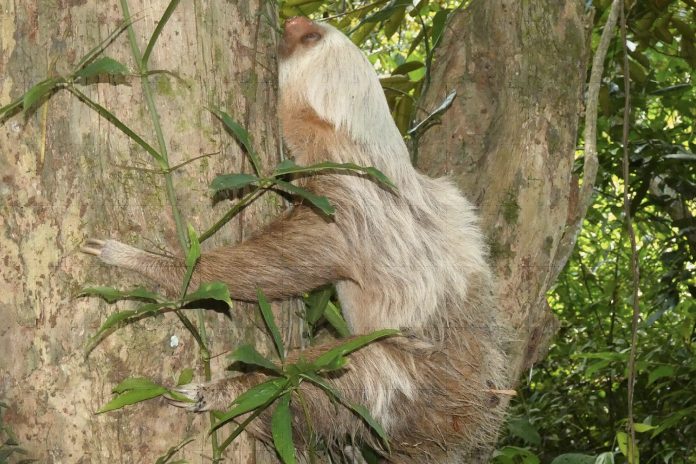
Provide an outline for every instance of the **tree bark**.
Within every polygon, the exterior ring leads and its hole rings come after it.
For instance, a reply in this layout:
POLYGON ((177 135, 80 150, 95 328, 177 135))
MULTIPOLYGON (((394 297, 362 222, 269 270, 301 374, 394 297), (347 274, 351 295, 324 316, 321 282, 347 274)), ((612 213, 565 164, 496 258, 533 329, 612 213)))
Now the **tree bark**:
MULTIPOLYGON (((176 456, 192 462, 208 462, 211 455, 207 416, 184 413, 160 399, 141 403, 115 412, 95 415, 95 411, 111 399, 111 389, 125 377, 143 376, 172 386, 182 368, 198 366, 196 380, 203 380, 196 343, 172 313, 140 321, 112 333, 85 359, 84 346, 109 314, 135 304, 108 305, 97 299, 75 298, 81 287, 106 284, 124 288, 148 284, 133 276, 105 266, 78 251, 86 237, 115 238, 148 249, 162 248, 181 253, 161 174, 155 173, 151 157, 113 126, 66 91, 60 91, 27 115, 17 115, 0 126, 0 394, 0 399, 8 405, 4 419, 30 457, 46 463, 151 462, 190 435, 196 438, 176 456)), ((276 13, 266 1, 230 3, 203 0, 181 3, 165 27, 150 60, 150 69, 165 69, 174 73, 150 76, 172 166, 201 155, 214 153, 176 170, 173 176, 177 199, 184 218, 202 232, 230 208, 228 199, 211 206, 208 184, 216 174, 249 170, 244 153, 205 107, 222 107, 249 130, 266 167, 275 165, 279 151, 276 115, 275 42, 276 13)), ((118 3, 93 0, 51 2, 0 0, 0 103, 5 104, 49 75, 68 75, 82 57, 118 27, 123 18, 118 3)), ((81 87, 83 92, 110 110, 154 147, 158 144, 137 75, 132 75, 117 84, 107 82, 81 87)), ((224 354, 242 340, 267 340, 253 307, 237 306, 230 317, 207 310, 205 318, 213 356, 224 354)), ((281 201, 268 195, 204 244, 204 248, 236 241, 274 216, 281 201)), ((169 0, 129 2, 139 46, 142 53, 169 0)), ((226 454, 231 462, 268 462, 272 457, 243 438, 226 454)), ((120 34, 105 53, 136 70, 126 32, 120 34)), ((212 372, 224 373, 225 356, 216 356, 212 372)), ((283 325, 291 332, 290 311, 284 311, 283 325)))
POLYGON ((546 302, 546 293, 567 260, 559 252, 559 244, 572 220, 577 183, 572 173, 588 54, 583 1, 546 0, 524 2, 509 0, 474 0, 468 8, 454 15, 435 54, 429 84, 421 99, 419 107, 432 112, 453 88, 458 95, 439 123, 418 138, 416 165, 430 175, 451 175, 479 208, 484 228, 489 239, 492 262, 497 273, 500 303, 515 333, 509 352, 511 378, 516 379, 537 360, 543 358, 558 325, 546 302))

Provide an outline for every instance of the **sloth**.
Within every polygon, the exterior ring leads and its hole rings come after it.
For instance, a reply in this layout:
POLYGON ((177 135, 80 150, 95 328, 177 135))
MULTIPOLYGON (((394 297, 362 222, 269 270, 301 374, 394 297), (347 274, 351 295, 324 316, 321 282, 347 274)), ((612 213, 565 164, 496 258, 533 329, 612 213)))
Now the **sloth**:
MULTIPOLYGON (((389 435, 391 450, 388 454, 362 419, 332 401, 322 391, 307 382, 300 385, 315 434, 331 449, 349 449, 351 443, 367 443, 383 453, 384 461, 399 463, 458 463, 494 440, 504 413, 506 399, 500 390, 506 386, 504 344, 506 339, 502 313, 492 292, 494 279, 487 260, 487 248, 474 207, 448 179, 431 179, 412 168, 407 147, 392 119, 379 79, 368 60, 351 41, 335 28, 299 17, 287 20, 279 48, 279 109, 284 141, 298 165, 327 161, 376 167, 388 176, 397 189, 388 189, 366 176, 329 171, 302 178, 304 188, 329 199, 336 211, 330 219, 308 205, 299 204, 252 237, 238 244, 202 253, 193 276, 193 285, 216 280, 226 283, 235 299, 254 302, 259 288, 272 300, 298 296, 323 285, 334 283, 343 313, 352 334, 359 335, 386 328, 400 328, 400 335, 376 341, 348 355, 346 368, 326 379, 348 402, 364 405, 389 435)), ((183 258, 159 256, 113 240, 89 239, 82 251, 99 257, 104 263, 138 272, 176 295, 186 270, 183 258)), ((268 379, 261 373, 248 373, 207 383, 184 386, 180 391, 194 401, 187 406, 194 411, 225 410, 241 392, 268 379)), ((251 424, 261 437, 268 436, 270 415, 261 415, 251 424)), ((337 342, 305 349, 301 356, 310 360, 334 346, 337 342)), ((293 408, 293 422, 302 431, 306 414, 293 408)))

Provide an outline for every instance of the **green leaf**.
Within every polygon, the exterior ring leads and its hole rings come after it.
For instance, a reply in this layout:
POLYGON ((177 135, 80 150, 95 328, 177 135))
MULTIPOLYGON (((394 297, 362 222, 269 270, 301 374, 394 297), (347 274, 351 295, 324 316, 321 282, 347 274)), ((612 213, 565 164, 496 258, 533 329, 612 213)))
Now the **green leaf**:
POLYGON ((247 130, 235 121, 229 114, 217 109, 211 109, 210 111, 221 120, 227 129, 234 135, 237 140, 245 149, 252 163, 252 165, 256 174, 261 175, 261 162, 252 145, 250 136, 247 130))
POLYGON ((212 190, 216 191, 225 190, 236 190, 255 183, 261 179, 253 175, 241 173, 236 174, 230 174, 217 176, 212 182, 210 186, 212 190))
POLYGON ((185 295, 188 288, 196 265, 201 255, 200 242, 193 226, 189 222, 188 229, 189 246, 185 260, 186 268, 186 272, 183 280, 181 294, 185 295))
POLYGON ((140 286, 134 290, 122 291, 112 287, 100 286, 97 287, 89 287, 82 290, 78 295, 78 297, 89 296, 97 296, 102 298, 111 304, 117 301, 127 299, 137 299, 146 300, 154 302, 161 301, 165 298, 140 286))
POLYGON ((292 425, 290 407, 290 403, 291 393, 288 392, 279 399, 278 404, 272 416, 271 424, 271 428, 274 445, 277 452, 284 464, 295 464, 295 448, 292 435, 292 425))
POLYGON ((337 355, 344 356, 365 346, 379 339, 391 336, 398 335, 400 332, 394 329, 383 329, 366 335, 356 336, 324 353, 314 360, 312 362, 315 366, 320 367, 328 364, 334 360, 337 355))
POLYGON ((417 61, 409 61, 398 66, 392 71, 391 75, 405 75, 415 70, 423 68, 425 66, 423 62, 417 61))
POLYGON ((258 366, 280 373, 280 368, 273 363, 258 352, 255 348, 250 345, 241 345, 231 354, 227 358, 232 362, 241 362, 245 364, 258 366))
POLYGON ((550 462, 553 464, 595 464, 596 458, 593 456, 577 453, 566 453, 558 456, 550 462))
POLYGON ((596 460, 595 460, 594 464, 614 464, 614 456, 613 452, 604 452, 597 456, 596 460))
POLYGON ((233 305, 227 285, 221 282, 202 283, 197 290, 186 295, 182 300, 184 302, 188 302, 207 299, 212 299, 224 302, 229 306, 233 305))
POLYGON ((537 445, 541 445, 541 436, 533 425, 525 418, 511 418, 508 423, 508 428, 511 434, 522 439, 528 444, 537 445))
POLYGON ((83 68, 75 72, 73 76, 76 79, 86 79, 101 75, 112 75, 110 76, 126 75, 130 73, 127 67, 114 59, 109 57, 103 57, 94 61, 83 68))
POLYGON ((334 387, 321 377, 311 372, 302 373, 302 376, 321 388, 332 397, 361 417, 374 431, 382 440, 387 450, 389 450, 389 444, 387 434, 381 425, 374 419, 369 411, 364 406, 347 402, 334 387))
POLYGON ((339 309, 331 302, 329 302, 326 309, 324 313, 325 318, 329 323, 337 332, 340 337, 347 337, 351 335, 350 329, 349 328, 339 309))
POLYGON ((160 309, 173 306, 169 301, 164 303, 149 303, 142 305, 135 310, 120 311, 110 315, 105 322, 101 325, 97 331, 88 341, 86 345, 85 352, 90 353, 102 338, 107 331, 114 329, 134 318, 151 313, 158 313, 160 309))
POLYGON ((53 91, 57 85, 64 82, 64 79, 60 78, 51 78, 40 82, 31 88, 24 94, 23 99, 22 107, 24 111, 28 111, 34 104, 44 96, 53 91))
POLYGON ((141 61, 143 67, 147 67, 147 64, 152 51, 164 27, 172 15, 181 0, 171 0, 157 24, 143 54, 141 61))
POLYGON ((325 215, 330 216, 336 212, 334 208, 326 197, 322 196, 318 196, 307 190, 287 182, 276 179, 272 181, 286 191, 292 194, 303 198, 309 201, 313 205, 321 210, 325 215))
POLYGON ((637 447, 634 442, 633 446, 629 446, 630 437, 627 433, 623 432, 617 432, 616 437, 617 443, 620 450, 622 454, 626 456, 628 464, 639 464, 639 451, 637 447))
POLYGON ((225 423, 243 414, 259 408, 264 409, 267 407, 284 392, 288 381, 284 378, 276 378, 255 386, 243 393, 233 401, 231 408, 225 413, 218 415, 218 422, 212 427, 211 431, 214 431, 225 423))
POLYGON ((102 106, 88 97, 83 93, 79 91, 76 87, 72 86, 67 89, 89 107, 97 112, 101 116, 111 123, 122 132, 152 156, 159 164, 164 169, 168 168, 167 164, 164 160, 161 154, 121 121, 112 113, 102 106))
POLYGON ((381 425, 371 414, 365 406, 357 404, 350 404, 350 408, 362 418, 370 427, 382 440, 387 450, 389 450, 389 446, 388 437, 385 431, 381 425))
POLYGON ((134 390, 151 390, 156 389, 162 387, 150 380, 151 379, 136 377, 125 379, 112 389, 112 393, 123 393, 127 391, 134 390))
POLYGON ((307 308, 306 314, 305 316, 308 323, 313 326, 323 315, 333 293, 333 289, 330 285, 314 291, 310 295, 305 301, 307 308))
POLYGON ((271 307, 261 289, 257 289, 257 296, 260 309, 264 320, 270 332, 280 359, 284 362, 285 356, 285 350, 279 330, 275 322, 271 307))
POLYGON ((22 106, 23 102, 23 96, 0 108, 0 123, 3 118, 12 114, 22 106))
POLYGON ((98 414, 122 408, 122 407, 140 402, 160 396, 168 391, 162 387, 156 387, 158 388, 146 389, 142 389, 130 390, 118 396, 102 407, 97 412, 98 414))
POLYGON ((377 169, 373 167, 366 167, 351 163, 345 163, 323 162, 307 166, 302 166, 295 164, 292 160, 286 159, 277 165, 273 173, 273 177, 283 175, 299 173, 324 171, 328 170, 335 171, 361 172, 367 174, 386 186, 396 191, 396 187, 387 176, 377 169))
POLYGON ((661 378, 668 377, 672 377, 674 373, 674 367, 669 365, 663 365, 656 368, 650 372, 647 385, 651 385, 656 381, 661 378))
POLYGON ((635 423, 634 426, 635 431, 639 433, 643 433, 652 430, 656 429, 659 427, 648 424, 642 423, 635 423))
POLYGON ((191 383, 192 380, 194 375, 194 372, 192 368, 187 368, 183 369, 179 376, 177 381, 176 386, 180 386, 185 385, 191 383))

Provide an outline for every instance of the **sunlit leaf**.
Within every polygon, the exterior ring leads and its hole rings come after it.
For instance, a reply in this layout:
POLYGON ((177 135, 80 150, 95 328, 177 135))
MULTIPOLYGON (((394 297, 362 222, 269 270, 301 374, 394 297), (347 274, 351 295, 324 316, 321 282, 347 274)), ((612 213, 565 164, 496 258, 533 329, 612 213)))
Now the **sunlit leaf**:
POLYGON ((223 111, 216 109, 209 110, 220 119, 228 130, 234 135, 237 140, 244 148, 252 163, 255 172, 259 175, 261 174, 261 162, 259 157, 253 147, 250 136, 247 130, 239 124, 228 114, 223 111))
POLYGON ((285 393, 277 402, 276 408, 272 415, 271 426, 271 430, 275 449, 284 464, 293 464, 296 462, 295 455, 295 448, 292 435, 292 424, 290 406, 291 393, 285 393))
POLYGON ((224 302, 229 306, 233 305, 227 285, 221 282, 210 282, 201 284, 197 290, 187 294, 183 300, 184 302, 188 302, 200 300, 211 299, 224 302))
POLYGON ((259 353, 252 345, 241 345, 231 354, 227 358, 232 362, 239 362, 250 365, 256 365, 275 372, 280 372, 279 367, 259 353))
POLYGON ((280 332, 275 322, 271 306, 265 296, 261 289, 257 289, 257 296, 260 309, 264 320, 269 330, 278 354, 281 361, 285 359, 285 350, 280 332))
POLYGON ((259 408, 264 408, 269 405, 284 392, 287 384, 287 380, 283 378, 277 378, 265 382, 255 386, 240 395, 232 404, 230 410, 218 415, 219 422, 214 425, 212 430, 217 429, 225 423, 243 414, 259 408))
POLYGON ((149 58, 154 47, 164 27, 170 18, 180 1, 181 0, 171 0, 157 24, 153 33, 149 40, 145 50, 142 57, 142 61, 143 65, 147 65, 149 58))
POLYGON ((369 334, 356 336, 344 342, 321 355, 311 362, 317 366, 322 366, 334 360, 337 355, 344 356, 365 346, 379 339, 396 335, 400 333, 398 330, 390 329, 383 329, 369 334))
POLYGON ((112 75, 110 76, 126 75, 130 73, 127 67, 114 59, 109 57, 103 57, 94 61, 78 71, 74 73, 74 78, 78 79, 86 79, 101 75, 112 75))
POLYGON ((79 297, 86 296, 97 296, 102 298, 109 303, 113 303, 120 300, 129 299, 137 299, 148 300, 154 302, 163 300, 161 296, 142 287, 139 287, 133 290, 122 291, 111 287, 99 286, 97 287, 89 287, 82 290, 78 295, 79 297))
POLYGON ((160 396, 167 392, 166 388, 160 387, 155 388, 131 390, 119 395, 98 410, 97 413, 102 413, 122 408, 122 407, 140 402, 160 396))
POLYGON ((193 380, 194 373, 193 369, 189 368, 184 368, 186 369, 183 369, 179 376, 177 381, 176 386, 180 386, 188 384, 193 380))

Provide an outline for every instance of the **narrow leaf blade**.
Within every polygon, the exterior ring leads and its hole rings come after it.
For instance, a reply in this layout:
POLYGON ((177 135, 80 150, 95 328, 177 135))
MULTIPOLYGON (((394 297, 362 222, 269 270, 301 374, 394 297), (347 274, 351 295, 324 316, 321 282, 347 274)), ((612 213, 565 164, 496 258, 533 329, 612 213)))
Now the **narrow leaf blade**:
POLYGON ((121 394, 100 408, 96 413, 102 413, 122 408, 125 406, 130 405, 160 396, 168 391, 162 387, 151 389, 145 389, 131 390, 121 394))
POLYGON ((259 366, 275 372, 280 372, 279 367, 259 353, 255 348, 250 345, 241 345, 231 354, 227 358, 232 362, 241 362, 245 364, 259 366))
POLYGON ((292 426, 290 406, 291 393, 287 393, 279 399, 278 404, 272 416, 271 424, 271 428, 274 445, 277 452, 284 464, 296 464, 295 452, 295 448, 292 435, 292 426))
POLYGON ((257 296, 261 313, 274 341, 275 347, 282 362, 285 358, 285 350, 280 333, 275 321, 271 307, 262 290, 257 288, 257 296))
POLYGON ((276 179, 272 181, 286 191, 292 194, 308 200, 313 205, 321 210, 325 215, 330 216, 336 212, 334 208, 326 197, 322 196, 318 196, 307 190, 287 182, 276 179))

